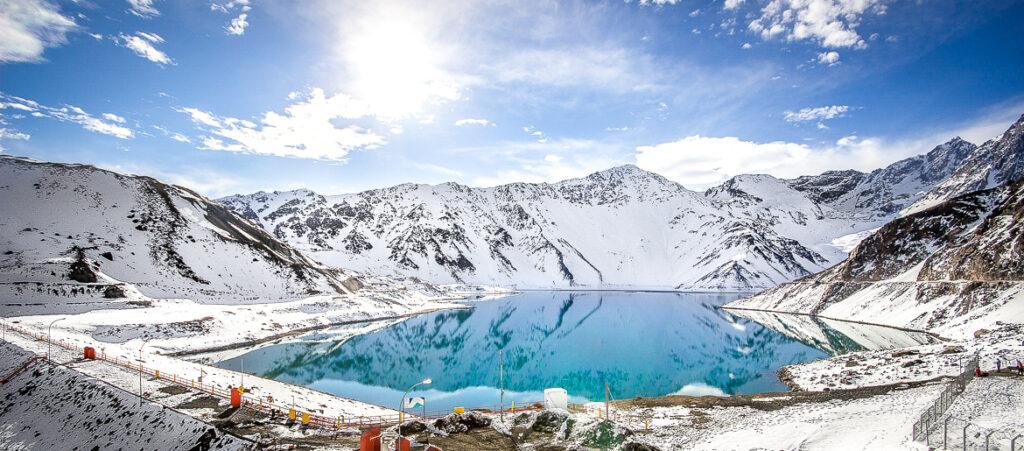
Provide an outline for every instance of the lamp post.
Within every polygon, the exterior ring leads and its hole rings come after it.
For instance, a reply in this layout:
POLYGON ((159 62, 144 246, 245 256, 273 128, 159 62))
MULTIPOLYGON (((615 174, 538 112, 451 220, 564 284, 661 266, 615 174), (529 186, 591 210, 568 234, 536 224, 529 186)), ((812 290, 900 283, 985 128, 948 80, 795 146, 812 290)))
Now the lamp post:
POLYGON ((139 349, 139 380, 140 384, 139 399, 139 405, 142 406, 143 394, 143 362, 142 353, 143 347, 147 344, 150 339, 145 339, 139 349))
POLYGON ((402 433, 401 429, 402 421, 404 414, 404 403, 406 395, 414 388, 418 386, 432 383, 432 379, 428 378, 420 382, 415 384, 408 389, 403 395, 400 404, 400 415, 398 429, 399 443, 402 438, 402 433))
POLYGON ((67 318, 59 318, 54 320, 50 323, 48 327, 47 339, 48 345, 46 358, 50 361, 51 351, 51 343, 52 341, 51 336, 51 332, 53 324, 59 321, 66 319, 67 318))

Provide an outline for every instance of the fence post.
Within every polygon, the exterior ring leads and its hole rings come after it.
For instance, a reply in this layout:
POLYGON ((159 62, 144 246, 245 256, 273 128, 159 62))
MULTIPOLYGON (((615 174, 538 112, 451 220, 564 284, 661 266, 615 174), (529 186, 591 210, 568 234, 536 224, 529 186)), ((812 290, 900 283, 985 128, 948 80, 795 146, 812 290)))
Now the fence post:
POLYGON ((969 423, 963 427, 963 448, 962 446, 963 451, 966 451, 967 447, 967 443, 966 430, 970 425, 969 423))
POLYGON ((950 418, 947 417, 944 423, 944 427, 943 429, 944 433, 943 442, 943 448, 948 448, 947 438, 948 436, 948 425, 950 418))

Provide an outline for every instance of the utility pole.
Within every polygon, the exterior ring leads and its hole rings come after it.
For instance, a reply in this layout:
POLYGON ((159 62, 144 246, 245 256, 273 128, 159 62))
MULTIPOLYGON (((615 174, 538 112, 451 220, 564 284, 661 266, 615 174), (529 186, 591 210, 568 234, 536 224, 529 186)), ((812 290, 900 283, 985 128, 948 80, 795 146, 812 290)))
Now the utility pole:
POLYGON ((499 376, 500 394, 500 398, 499 407, 502 412, 502 418, 503 416, 504 409, 503 406, 503 396, 504 392, 503 387, 503 350, 499 350, 499 376))
POLYGON ((147 344, 150 339, 146 339, 140 347, 139 352, 139 381, 140 385, 139 398, 139 404, 141 407, 143 400, 143 362, 142 353, 143 347, 147 344))
POLYGON ((47 346, 48 344, 47 351, 47 360, 51 360, 51 348, 52 338, 51 340, 52 332, 52 327, 56 322, 66 319, 64 318, 59 318, 54 320, 49 324, 47 332, 47 346))

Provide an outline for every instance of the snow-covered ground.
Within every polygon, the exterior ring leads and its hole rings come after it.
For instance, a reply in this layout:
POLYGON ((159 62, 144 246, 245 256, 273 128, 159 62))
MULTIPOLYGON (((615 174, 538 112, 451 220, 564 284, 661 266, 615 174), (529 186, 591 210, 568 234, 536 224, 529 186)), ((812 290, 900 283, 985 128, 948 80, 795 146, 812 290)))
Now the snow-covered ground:
POLYGON ((637 436, 637 441, 654 445, 661 449, 736 450, 763 449, 782 450, 813 449, 874 450, 916 448, 909 443, 912 425, 920 411, 941 391, 941 385, 935 384, 862 399, 816 403, 802 403, 776 410, 763 410, 747 407, 721 407, 703 410, 698 414, 691 410, 677 407, 652 409, 656 426, 651 433, 637 436))
MULTIPOLYGON (((40 360, 33 363, 22 373, 0 387, 0 398, 3 402, 0 412, 0 448, 7 450, 134 449, 191 450, 205 442, 212 449, 232 450, 255 449, 252 442, 226 434, 207 424, 181 412, 150 402, 140 404, 134 395, 102 380, 72 369, 40 360)), ((0 373, 5 377, 32 357, 32 353, 6 342, 0 342, 0 373)))
POLYGON ((1001 325, 1001 328, 974 339, 967 339, 936 344, 909 347, 897 350, 887 350, 856 352, 830 358, 788 366, 785 370, 787 382, 790 386, 800 390, 817 391, 826 389, 849 388, 928 380, 943 376, 952 376, 960 373, 963 366, 976 354, 980 357, 980 367, 986 371, 995 370, 997 358, 1002 361, 1002 366, 1006 367, 1008 362, 1024 361, 1024 324, 1001 325))

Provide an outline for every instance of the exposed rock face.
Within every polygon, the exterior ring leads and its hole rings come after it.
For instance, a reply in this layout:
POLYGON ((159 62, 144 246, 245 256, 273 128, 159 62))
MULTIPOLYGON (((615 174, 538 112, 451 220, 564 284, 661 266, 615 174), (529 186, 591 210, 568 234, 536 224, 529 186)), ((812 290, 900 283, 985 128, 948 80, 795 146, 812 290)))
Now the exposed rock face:
POLYGON ((964 193, 993 188, 1004 183, 1024 178, 1024 115, 997 139, 986 142, 975 151, 963 157, 963 160, 952 174, 936 186, 926 195, 908 208, 908 212, 920 211, 942 201, 950 199, 964 193))

